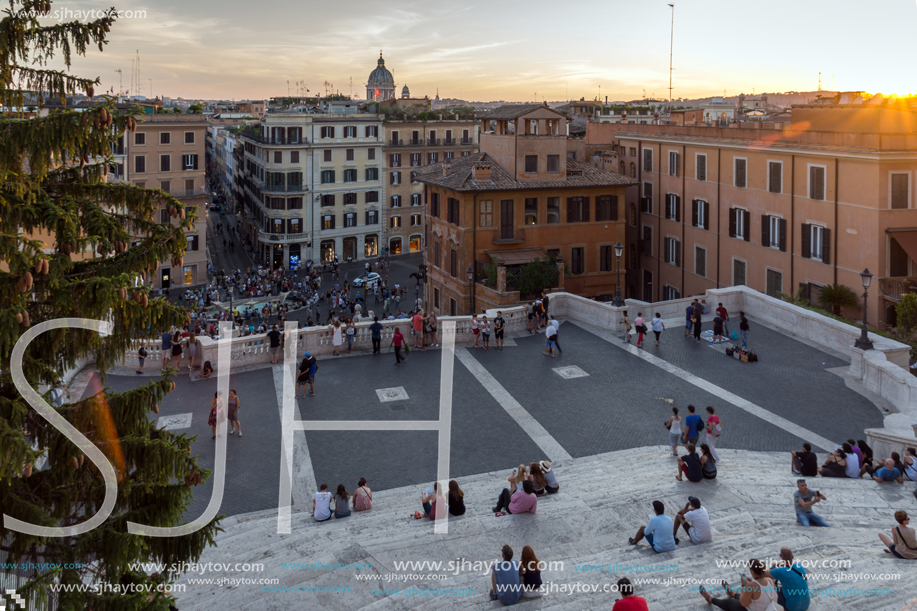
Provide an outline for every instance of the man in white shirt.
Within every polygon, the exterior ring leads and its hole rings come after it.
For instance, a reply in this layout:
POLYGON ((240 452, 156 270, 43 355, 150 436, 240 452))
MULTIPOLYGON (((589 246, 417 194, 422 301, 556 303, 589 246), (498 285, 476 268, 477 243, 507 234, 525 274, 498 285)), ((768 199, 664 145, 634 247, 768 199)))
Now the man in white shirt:
POLYGON ((543 354, 552 356, 553 359, 555 356, 554 352, 556 345, 555 339, 557 334, 557 328, 552 324, 548 324, 546 327, 546 342, 543 354))
POLYGON ((331 513, 330 504, 332 499, 332 495, 328 490, 327 484, 321 484, 320 491, 315 494, 313 500, 313 516, 315 521, 320 522, 329 520, 331 517, 331 513))
POLYGON ((558 352, 562 354, 562 349, 559 344, 559 328, 560 324, 558 320, 557 321, 553 314, 550 317, 549 326, 553 326, 555 329, 554 340, 555 346, 558 352))
POLYGON ((712 532, 709 517, 706 508, 702 507, 700 500, 696 497, 690 496, 686 505, 683 509, 678 512, 674 522, 674 533, 676 535, 680 524, 685 530, 694 544, 712 542, 712 532))

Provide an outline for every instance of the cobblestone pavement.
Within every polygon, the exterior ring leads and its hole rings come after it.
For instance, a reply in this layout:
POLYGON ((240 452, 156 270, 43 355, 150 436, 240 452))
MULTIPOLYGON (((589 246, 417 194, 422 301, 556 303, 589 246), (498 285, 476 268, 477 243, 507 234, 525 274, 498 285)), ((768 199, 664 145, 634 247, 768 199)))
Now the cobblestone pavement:
MULTIPOLYGON (((666 421, 674 404, 684 416, 689 402, 701 412, 708 405, 714 406, 725 427, 718 447, 752 450, 784 451, 801 447, 803 439, 728 402, 714 391, 705 391, 569 321, 561 326, 560 340, 565 351, 556 358, 542 356, 543 336, 521 336, 503 352, 467 349, 495 380, 486 388, 460 361, 455 361, 450 473, 455 478, 510 469, 519 463, 548 458, 514 417, 515 411, 499 399, 504 389, 574 458, 667 443, 666 421), (588 376, 567 378, 553 369, 572 366, 588 376)), ((753 322, 750 342, 762 360, 747 364, 726 358, 720 348, 684 339, 678 326, 664 333, 659 348, 649 343, 647 351, 682 369, 832 441, 861 436, 865 428, 882 426, 882 413, 866 399, 846 387, 842 378, 825 370, 844 365, 842 361, 753 322)), ((302 419, 324 420, 434 420, 438 417, 441 350, 413 351, 402 366, 394 366, 394 355, 384 347, 381 355, 320 359, 315 397, 297 399, 302 419), (376 390, 401 388, 408 398, 383 402, 376 390)), ((437 445, 436 432, 310 431, 305 434, 316 482, 353 489, 359 477, 366 477, 374 491, 415 485, 420 493, 435 477, 437 445)), ((243 399, 244 438, 229 438, 227 487, 220 513, 232 515, 276 507, 281 437, 276 388, 271 368, 233 374, 231 383, 243 399)), ((176 378, 177 388, 162 404, 160 416, 192 414, 190 428, 179 431, 198 436, 193 447, 203 468, 213 468, 213 446, 207 419, 217 380, 194 381, 184 372, 176 378)), ((144 383, 148 377, 110 376, 107 385, 117 392, 144 383)), ((209 500, 210 485, 197 488, 188 516, 199 515, 209 500)))

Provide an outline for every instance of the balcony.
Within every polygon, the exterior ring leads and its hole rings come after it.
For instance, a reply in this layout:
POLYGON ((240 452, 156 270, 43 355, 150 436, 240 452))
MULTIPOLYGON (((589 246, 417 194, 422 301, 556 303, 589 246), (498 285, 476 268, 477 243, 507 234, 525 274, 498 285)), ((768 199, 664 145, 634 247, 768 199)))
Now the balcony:
POLYGON ((400 139, 391 139, 385 144, 388 146, 402 146, 404 145, 404 141, 400 139))
POLYGON ((473 138, 463 138, 459 141, 461 145, 474 145, 475 143, 473 138))
POLYGON ((917 293, 917 278, 897 277, 893 278, 879 278, 879 289, 882 296, 896 301, 900 301, 908 294, 913 293, 917 293))
POLYGON ((434 138, 430 138, 426 141, 428 146, 438 146, 442 144, 442 140, 440 139, 434 138))
POLYGON ((273 185, 265 184, 262 188, 262 193, 302 193, 308 190, 304 184, 296 185, 273 185))
POLYGON ((497 244, 520 243, 525 241, 525 231, 523 228, 501 227, 499 237, 494 239, 493 243, 497 244))
POLYGON ((245 132, 241 135, 248 139, 262 144, 275 145, 303 145, 309 143, 308 139, 300 136, 287 136, 281 137, 263 136, 263 135, 251 132, 245 132))
POLYGON ((269 231, 259 230, 259 239, 262 243, 279 244, 288 244, 304 242, 311 242, 311 234, 306 232, 290 234, 282 234, 267 232, 269 231))

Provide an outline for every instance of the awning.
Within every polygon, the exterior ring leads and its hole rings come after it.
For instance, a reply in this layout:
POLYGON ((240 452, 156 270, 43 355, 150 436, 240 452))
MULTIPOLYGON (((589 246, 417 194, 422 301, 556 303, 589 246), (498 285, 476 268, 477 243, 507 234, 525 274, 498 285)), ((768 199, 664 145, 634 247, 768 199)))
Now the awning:
POLYGON ((489 250, 484 252, 490 256, 492 260, 499 260, 502 265, 507 266, 525 264, 540 258, 546 258, 544 251, 538 247, 530 247, 532 248, 497 250, 489 250))
POLYGON ((903 228, 899 229, 887 229, 887 231, 898 243, 906 252, 911 260, 917 262, 917 228, 903 228))

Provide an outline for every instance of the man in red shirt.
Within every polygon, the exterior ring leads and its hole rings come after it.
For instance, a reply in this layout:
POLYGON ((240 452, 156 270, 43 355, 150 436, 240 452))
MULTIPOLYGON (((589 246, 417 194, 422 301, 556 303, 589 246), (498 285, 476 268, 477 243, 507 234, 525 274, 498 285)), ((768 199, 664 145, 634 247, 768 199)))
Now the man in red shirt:
POLYGON ((422 309, 419 308, 416 312, 412 319, 414 335, 414 347, 423 351, 423 314, 422 309))
POLYGON ((396 358, 396 365, 400 365, 402 360, 401 353, 401 349, 404 341, 404 337, 401 332, 400 328, 396 327, 393 336, 392 341, 390 345, 394 347, 396 358))
POLYGON ((730 332, 729 333, 728 322, 729 318, 728 313, 726 309, 722 303, 718 303, 716 311, 717 316, 724 320, 725 335, 728 337, 730 332))
POLYGON ((622 578, 617 583, 618 591, 623 598, 615 602, 612 611, 648 611, 647 603, 643 597, 634 596, 634 588, 630 581, 626 578, 622 578))

